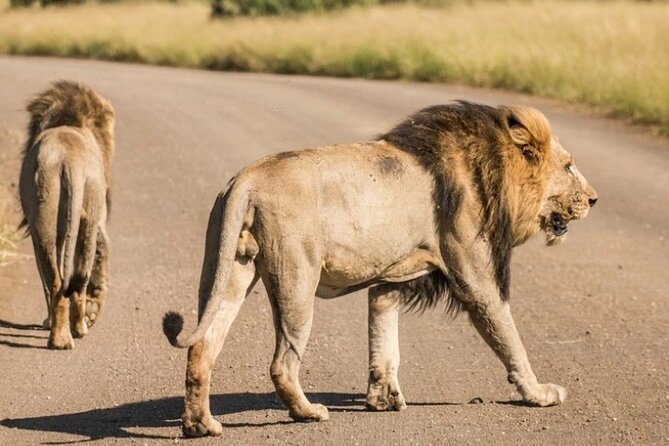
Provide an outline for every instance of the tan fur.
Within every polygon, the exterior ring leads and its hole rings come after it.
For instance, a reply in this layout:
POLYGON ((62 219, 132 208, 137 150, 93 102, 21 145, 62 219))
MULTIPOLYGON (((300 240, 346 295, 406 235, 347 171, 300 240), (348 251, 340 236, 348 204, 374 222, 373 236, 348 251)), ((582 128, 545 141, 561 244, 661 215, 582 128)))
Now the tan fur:
POLYGON ((43 285, 48 313, 44 325, 50 327, 48 347, 54 349, 70 349, 74 346, 73 337, 82 337, 97 319, 107 298, 108 280, 109 243, 105 225, 110 205, 111 162, 114 150, 114 110, 109 102, 87 86, 69 81, 58 81, 50 88, 34 97, 27 106, 30 118, 20 178, 19 194, 25 219, 22 224, 32 237, 36 261, 43 285))
POLYGON ((189 349, 186 378, 186 402, 182 425, 186 436, 221 435, 222 427, 209 411, 209 390, 212 367, 241 304, 259 277, 267 289, 274 314, 276 345, 270 373, 278 393, 294 420, 321 421, 329 417, 326 407, 309 403, 300 386, 297 375, 311 327, 314 295, 330 299, 369 286, 369 375, 367 405, 372 410, 403 410, 406 406, 397 377, 399 361, 397 322, 401 305, 422 310, 446 299, 451 310, 466 309, 477 329, 506 366, 508 376, 527 403, 544 406, 562 403, 567 393, 560 385, 538 384, 512 319, 508 299, 508 271, 511 249, 542 229, 561 232, 566 221, 586 215, 575 211, 596 197, 583 178, 565 169, 564 149, 553 139, 547 119, 535 109, 520 107, 493 108, 465 102, 430 108, 417 113, 375 142, 335 146, 279 154, 262 159, 240 172, 216 201, 209 220, 199 296, 199 324, 190 336, 181 336, 183 317, 173 312, 165 316, 163 328, 172 345, 189 349))

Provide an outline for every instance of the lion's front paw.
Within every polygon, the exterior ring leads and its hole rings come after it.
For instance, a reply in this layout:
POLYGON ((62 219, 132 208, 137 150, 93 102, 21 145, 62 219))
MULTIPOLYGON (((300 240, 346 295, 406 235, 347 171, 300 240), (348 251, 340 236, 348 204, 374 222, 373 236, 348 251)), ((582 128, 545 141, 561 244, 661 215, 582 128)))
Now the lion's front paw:
POLYGON ((544 407, 558 405, 565 401, 568 393, 564 387, 554 384, 540 384, 534 389, 532 393, 528 395, 524 395, 524 399, 527 403, 538 406, 544 407))
POLYGON ((327 421, 329 418, 329 414, 328 410, 324 405, 318 404, 311 404, 311 406, 308 410, 299 412, 290 410, 289 415, 293 420, 301 422, 314 422, 327 421))
POLYGON ((221 436, 223 431, 222 424, 209 415, 200 420, 192 420, 184 419, 182 423, 182 430, 185 436, 190 437, 200 437, 209 435, 214 436, 221 436))

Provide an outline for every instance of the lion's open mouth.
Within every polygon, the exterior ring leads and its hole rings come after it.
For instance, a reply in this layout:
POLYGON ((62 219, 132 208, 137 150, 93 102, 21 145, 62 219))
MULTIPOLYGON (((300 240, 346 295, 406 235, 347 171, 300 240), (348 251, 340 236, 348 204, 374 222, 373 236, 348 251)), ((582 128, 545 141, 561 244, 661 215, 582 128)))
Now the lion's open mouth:
POLYGON ((559 237, 567 233, 568 229, 567 222, 561 214, 555 212, 551 213, 549 224, 554 234, 559 237))

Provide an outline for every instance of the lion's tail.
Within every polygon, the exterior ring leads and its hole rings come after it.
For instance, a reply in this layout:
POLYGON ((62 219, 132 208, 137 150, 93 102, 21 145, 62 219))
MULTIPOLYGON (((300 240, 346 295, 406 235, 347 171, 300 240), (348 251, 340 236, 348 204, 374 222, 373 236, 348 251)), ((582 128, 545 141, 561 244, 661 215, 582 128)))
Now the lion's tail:
POLYGON ((61 270, 62 271, 64 296, 68 297, 75 292, 83 293, 91 276, 95 261, 98 231, 100 221, 106 217, 105 202, 105 194, 106 184, 98 179, 86 175, 83 167, 79 163, 71 162, 65 164, 61 178, 62 186, 62 195, 65 199, 64 229, 61 270))
POLYGON ((244 219, 249 203, 248 189, 233 179, 227 191, 219 195, 211 211, 207 231, 205 253, 199 290, 200 314, 198 325, 192 333, 186 337, 180 335, 183 328, 183 317, 175 312, 167 312, 163 318, 163 331, 172 346, 180 348, 188 348, 203 338, 206 331, 210 326, 220 307, 224 297, 225 287, 230 276, 231 266, 235 259, 239 237, 243 227, 244 219))
POLYGON ((84 195, 85 179, 83 175, 76 171, 74 166, 64 163, 61 179, 61 193, 64 199, 65 207, 64 244, 62 254, 62 258, 59 267, 63 281, 63 290, 67 294, 73 279, 74 273, 74 265, 83 205, 84 199, 84 195))

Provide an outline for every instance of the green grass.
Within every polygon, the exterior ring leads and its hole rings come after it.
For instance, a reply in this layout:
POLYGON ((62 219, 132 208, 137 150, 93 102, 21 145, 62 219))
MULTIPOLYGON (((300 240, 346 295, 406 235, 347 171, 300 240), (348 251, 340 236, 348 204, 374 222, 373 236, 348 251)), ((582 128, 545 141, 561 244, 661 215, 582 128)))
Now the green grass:
POLYGON ((328 14, 308 14, 303 16, 209 20, 210 6, 205 2, 89 4, 60 8, 9 10, 0 11, 0 53, 90 58, 212 69, 461 83, 476 86, 495 87, 590 105, 634 122, 652 125, 669 134, 669 3, 625 1, 564 1, 560 0, 491 2, 487 1, 449 1, 440 7, 425 7, 409 4, 355 8, 328 14))

